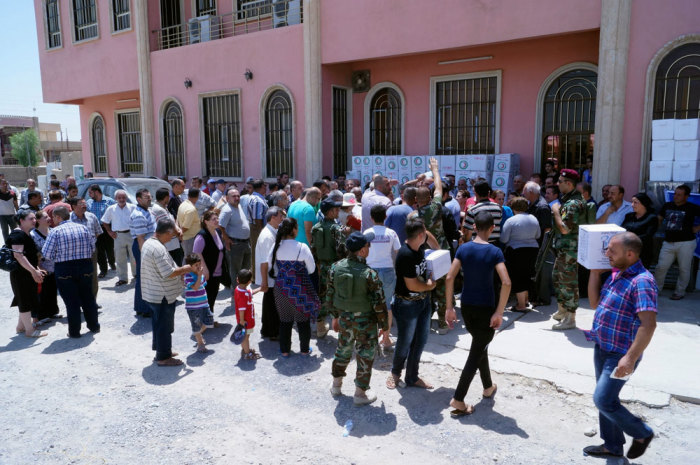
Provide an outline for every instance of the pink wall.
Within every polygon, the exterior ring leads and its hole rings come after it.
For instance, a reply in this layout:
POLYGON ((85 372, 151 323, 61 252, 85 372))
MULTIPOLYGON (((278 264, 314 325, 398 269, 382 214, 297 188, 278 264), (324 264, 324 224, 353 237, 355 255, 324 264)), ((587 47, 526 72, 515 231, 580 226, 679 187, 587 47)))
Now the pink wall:
POLYGON ((80 107, 80 120, 82 136, 82 154, 85 171, 94 171, 92 157, 90 129, 90 117, 97 112, 102 116, 105 124, 105 135, 107 144, 108 175, 117 177, 121 172, 117 147, 117 137, 115 111, 125 109, 138 109, 140 104, 138 91, 126 93, 107 95, 84 99, 80 107), (118 103, 117 100, 126 100, 128 99, 135 99, 135 101, 118 103))
POLYGON ((628 60, 624 131, 623 142, 622 184, 634 194, 638 186, 641 161, 641 152, 643 133, 644 104, 646 97, 646 78, 648 66, 655 54, 669 42, 685 34, 700 34, 700 4, 695 0, 672 0, 664 2, 663 6, 654 0, 636 0, 632 5, 630 40, 628 60))
POLYGON ((322 63, 334 63, 455 48, 471 45, 476 45, 596 29, 600 27, 601 0, 557 0, 441 0, 437 2, 427 2, 423 0, 324 0, 321 9, 322 43, 322 63))
MULTIPOLYGON (((162 103, 168 98, 175 97, 182 103, 186 137, 187 176, 204 174, 200 156, 199 93, 240 89, 241 123, 243 151, 243 172, 245 176, 262 176, 260 111, 261 97, 270 86, 280 83, 290 90, 295 110, 295 175, 304 180, 305 146, 303 48, 303 25, 282 28, 155 52, 151 54, 153 90, 153 111, 158 119, 162 103), (249 68, 254 74, 253 80, 246 81, 243 74, 249 68), (185 89, 183 82, 188 76, 194 84, 190 89, 185 89)), ((156 160, 157 174, 161 173, 160 144, 156 142, 156 160)), ((160 126, 156 118, 156 141, 161 137, 160 126)))
MULTIPOLYGON (((598 32, 594 31, 548 38, 523 41, 444 52, 351 63, 352 69, 370 69, 372 85, 385 81, 392 82, 400 87, 405 97, 405 142, 404 153, 416 155, 429 153, 430 77, 436 76, 498 70, 502 70, 500 153, 516 152, 522 155, 522 171, 528 174, 534 171, 533 163, 534 138, 537 95, 545 79, 556 69, 566 64, 579 61, 597 63, 598 49, 598 32), (438 61, 492 55, 491 60, 443 65, 438 65, 438 61)), ((362 154, 364 150, 364 103, 367 93, 354 93, 353 98, 353 154, 362 154)), ((327 140, 332 138, 332 132, 324 126, 324 147, 328 147, 327 140)), ((324 98, 324 115, 330 115, 330 105, 324 98)), ((330 84, 324 81, 324 94, 330 93, 330 84)), ((343 71, 340 75, 349 77, 350 71, 343 71)))
POLYGON ((132 30, 112 34, 111 29, 109 2, 97 1, 99 38, 78 44, 72 44, 71 15, 71 0, 63 0, 59 1, 62 39, 62 48, 46 50, 46 40, 44 30, 43 0, 34 0, 39 49, 39 53, 44 103, 69 103, 87 97, 130 91, 138 89, 138 83, 136 49, 136 38, 133 29, 133 13, 132 17, 132 30))

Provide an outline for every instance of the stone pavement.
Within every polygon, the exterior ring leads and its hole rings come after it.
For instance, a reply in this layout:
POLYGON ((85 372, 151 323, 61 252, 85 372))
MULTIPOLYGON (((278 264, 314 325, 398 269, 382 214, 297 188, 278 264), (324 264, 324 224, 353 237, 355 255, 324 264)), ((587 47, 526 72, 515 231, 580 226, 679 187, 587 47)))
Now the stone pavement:
MULTIPOLYGON (((558 389, 583 394, 592 394, 595 384, 593 365, 593 343, 587 342, 581 330, 551 331, 551 316, 557 309, 553 298, 552 305, 538 308, 526 314, 506 312, 502 327, 489 347, 489 352, 492 370, 501 373, 517 374, 530 378, 545 380, 555 385, 558 389)), ((684 300, 670 301, 670 291, 664 291, 659 299, 659 311, 657 329, 640 365, 621 392, 621 400, 639 402, 651 406, 667 406, 671 397, 688 402, 700 403, 700 365, 697 360, 700 350, 700 292, 688 294, 684 300)), ((466 360, 471 339, 464 327, 460 327, 444 336, 431 333, 423 359, 462 368, 466 360)), ((588 300, 582 299, 577 315, 578 328, 591 329, 594 312, 588 307, 588 300)))

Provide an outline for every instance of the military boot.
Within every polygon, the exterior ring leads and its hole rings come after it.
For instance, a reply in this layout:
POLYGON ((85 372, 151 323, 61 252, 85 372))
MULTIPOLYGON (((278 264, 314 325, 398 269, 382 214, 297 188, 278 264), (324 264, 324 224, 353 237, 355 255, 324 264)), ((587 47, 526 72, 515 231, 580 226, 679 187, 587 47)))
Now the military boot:
POLYGON ((558 321, 560 321, 565 317, 568 312, 563 307, 561 304, 558 304, 558 309, 556 313, 552 316, 552 318, 558 321))
POLYGON ((575 317, 575 313, 571 312, 566 312, 566 314, 562 320, 558 323, 553 325, 552 328, 554 330, 562 330, 575 329, 576 327, 575 317))

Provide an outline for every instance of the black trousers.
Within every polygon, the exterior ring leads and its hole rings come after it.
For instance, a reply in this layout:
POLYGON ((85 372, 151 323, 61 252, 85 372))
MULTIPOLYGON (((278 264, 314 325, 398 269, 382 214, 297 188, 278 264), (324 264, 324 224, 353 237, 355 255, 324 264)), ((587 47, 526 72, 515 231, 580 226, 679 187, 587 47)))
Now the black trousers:
POLYGON ((96 242, 97 260, 99 267, 100 273, 106 273, 108 270, 108 264, 112 267, 116 269, 114 249, 114 239, 106 232, 104 232, 98 236, 96 242))
POLYGON ((221 276, 216 277, 210 276, 207 282, 206 287, 206 293, 209 306, 212 313, 214 313, 214 307, 218 294, 221 281, 221 276))
POLYGON ((280 326, 280 322, 279 315, 276 308, 274 296, 273 288, 269 288, 263 295, 262 306, 262 324, 260 333, 262 337, 275 338, 279 336, 280 326))
POLYGON ((489 327, 491 317, 495 311, 492 307, 472 306, 464 305, 461 310, 463 319, 467 330, 472 337, 471 345, 468 357, 453 397, 458 401, 463 402, 469 388, 478 368, 484 390, 492 386, 487 350, 488 346, 495 334, 495 330, 489 327))
MULTIPOLYGON (((289 353, 291 350, 291 338, 294 321, 290 322, 280 322, 279 340, 280 348, 280 352, 285 353, 289 353)), ((300 351, 306 353, 309 351, 309 346, 311 331, 310 324, 310 320, 303 322, 297 322, 297 326, 300 342, 300 351)))

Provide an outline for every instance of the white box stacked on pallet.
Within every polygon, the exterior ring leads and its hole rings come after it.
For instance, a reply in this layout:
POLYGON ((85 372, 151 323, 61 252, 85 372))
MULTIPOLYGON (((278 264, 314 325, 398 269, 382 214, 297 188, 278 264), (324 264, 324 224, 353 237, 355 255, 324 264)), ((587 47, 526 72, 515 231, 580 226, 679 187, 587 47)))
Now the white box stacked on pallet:
POLYGON ((673 177, 673 161, 650 161, 650 168, 649 181, 670 181, 673 177))
POLYGON ((672 140, 652 140, 652 161, 673 161, 674 159, 675 146, 676 142, 672 140))
POLYGON ((422 155, 417 156, 411 156, 411 174, 413 180, 420 174, 425 173, 428 169, 426 160, 426 156, 422 155))
POLYGON ((412 167, 411 165, 412 161, 412 157, 403 155, 397 157, 398 163, 398 172, 399 176, 398 178, 400 183, 403 184, 413 179, 412 174, 412 167))
POLYGON ((700 119, 684 119, 682 120, 675 120, 674 129, 675 146, 674 151, 673 181, 690 182, 700 179, 700 119))
POLYGON ((700 160, 682 160, 673 162, 673 181, 686 182, 693 182, 700 179, 700 160))
POLYGON ((399 180, 398 156, 385 156, 385 176, 391 179, 399 180))
POLYGON ((494 171, 492 177, 491 185, 493 189, 498 189, 503 191, 507 194, 512 189, 514 176, 519 173, 520 167, 520 160, 518 154, 498 154, 494 156, 494 171))
POLYGON ((372 158, 372 171, 371 176, 374 176, 376 174, 380 174, 385 175, 385 156, 381 155, 373 155, 372 158))
POLYGON ((693 161, 700 160, 700 140, 677 140, 674 144, 674 161, 693 161))

